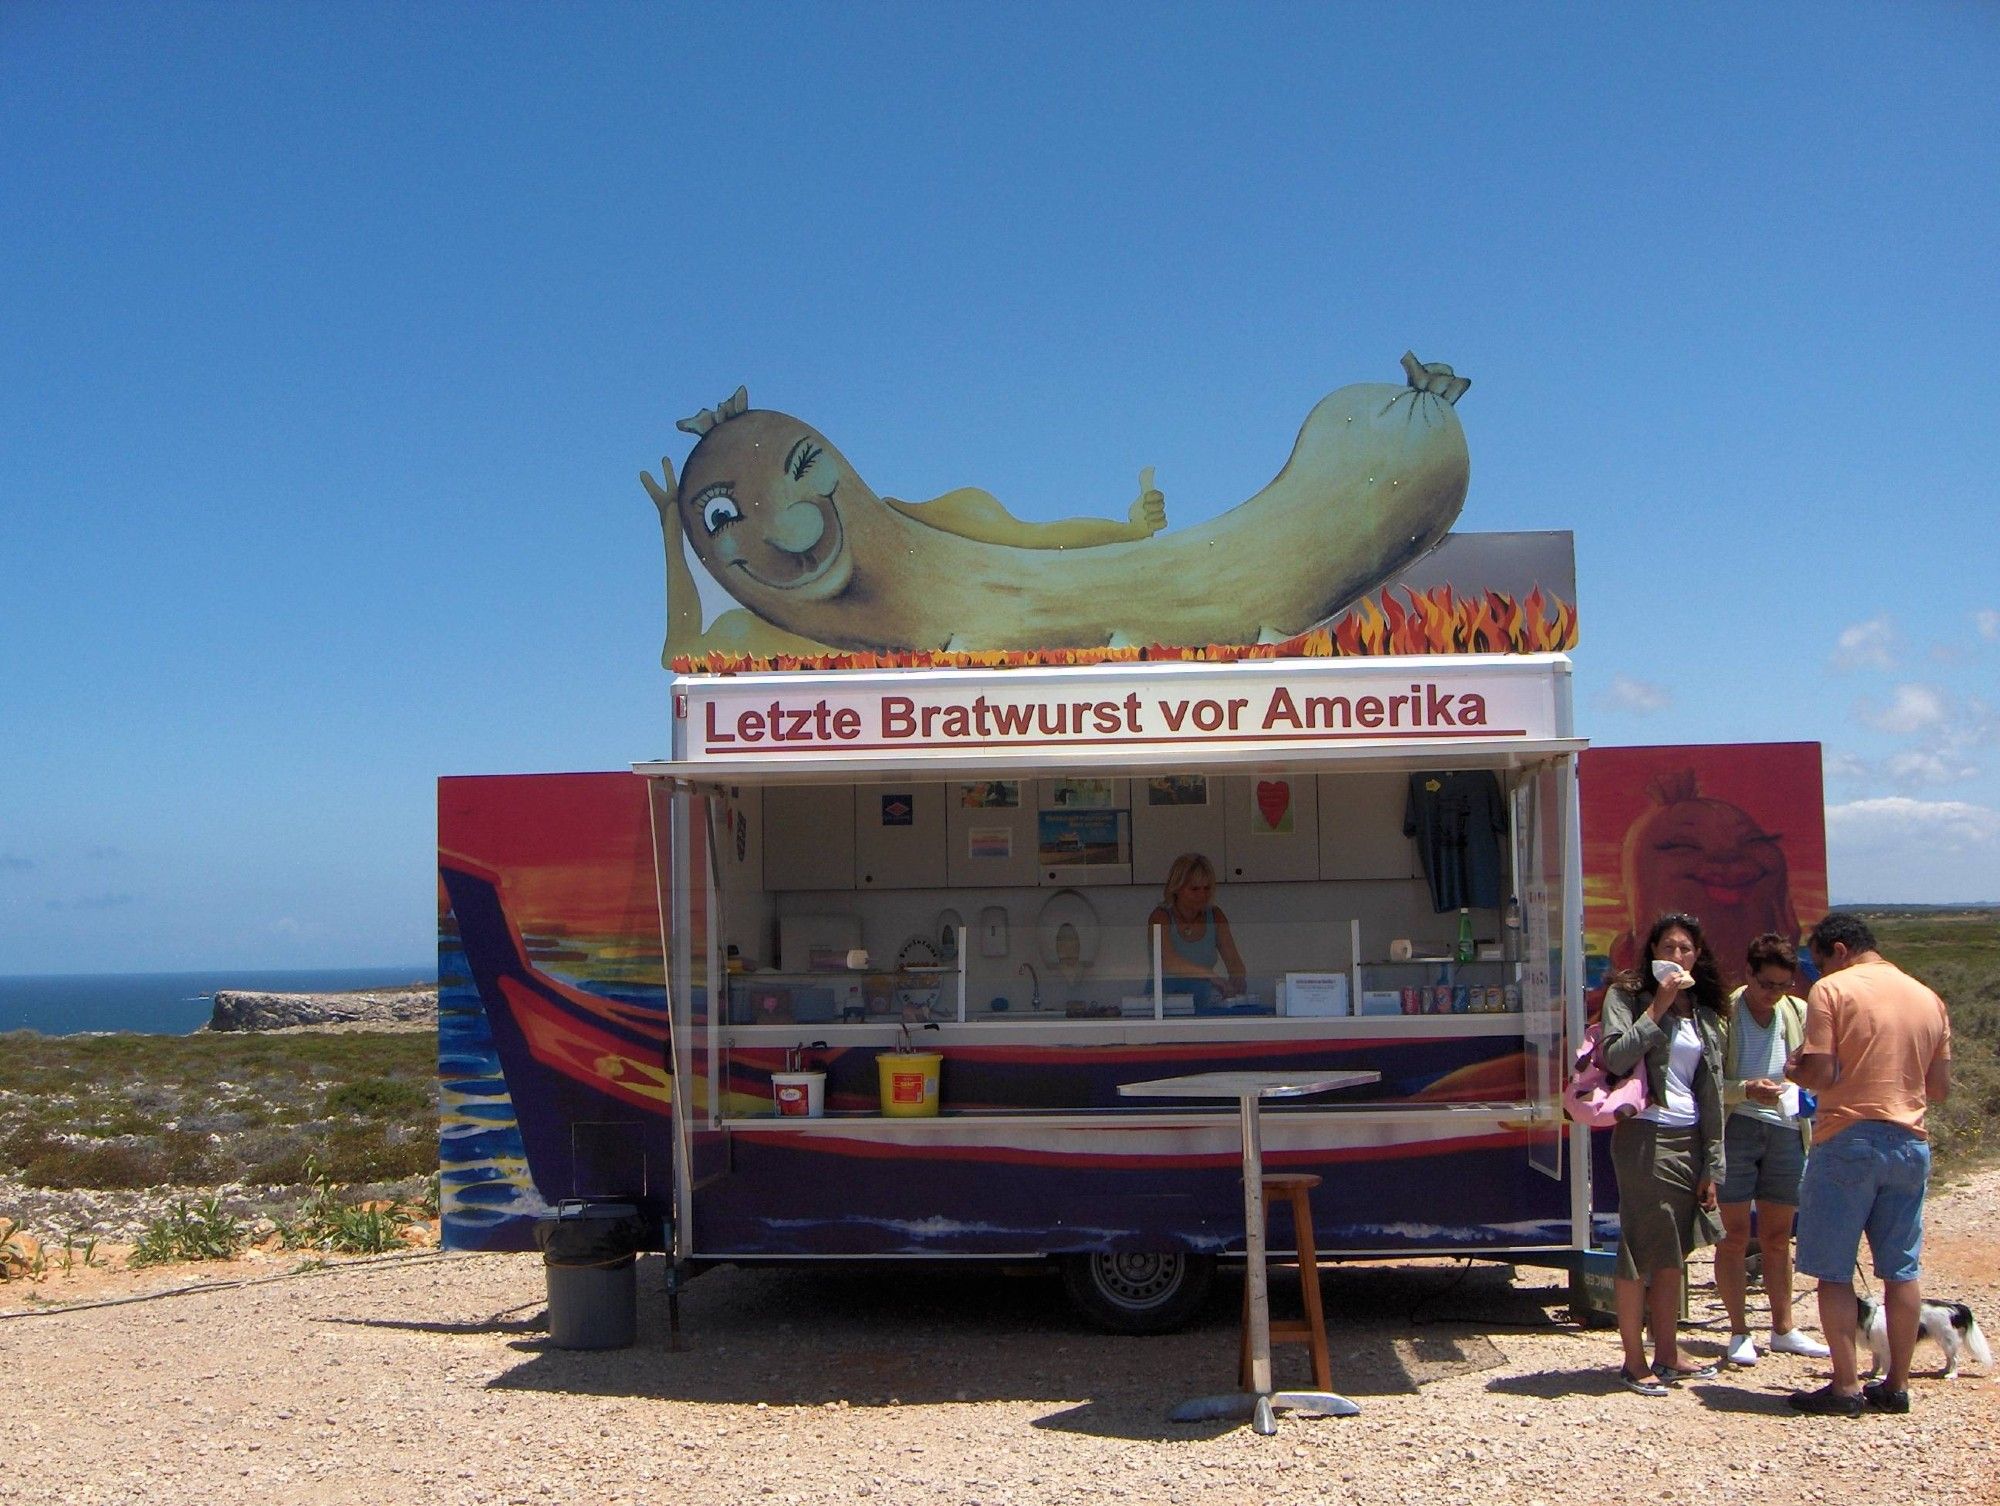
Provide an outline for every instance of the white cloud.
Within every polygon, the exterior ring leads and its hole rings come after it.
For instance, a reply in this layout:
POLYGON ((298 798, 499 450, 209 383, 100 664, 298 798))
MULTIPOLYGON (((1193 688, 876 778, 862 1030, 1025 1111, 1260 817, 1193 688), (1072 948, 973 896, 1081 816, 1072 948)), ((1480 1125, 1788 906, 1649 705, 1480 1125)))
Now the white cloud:
POLYGON ((1933 687, 1911 683, 1896 686, 1888 707, 1879 707, 1868 701, 1859 702, 1855 713, 1864 723, 1881 731, 1899 735, 1913 735, 1944 726, 1951 715, 1945 696, 1933 687))
POLYGON ((1891 755, 1882 765, 1882 773, 1892 781, 1903 786, 1953 783, 1976 777, 1980 770, 1975 766, 1967 763, 1950 749, 1934 750, 1910 750, 1891 755))
POLYGON ((1986 641, 2000 643, 2000 610, 1990 609, 1980 609, 1973 614, 1976 627, 1980 637, 1986 641))
POLYGON ((2000 811, 1981 805, 1956 801, 1924 801, 1902 796, 1890 796, 1852 801, 1826 807, 1829 840, 1860 851, 1913 844, 1956 852, 2000 845, 2000 811))
POLYGON ((1852 753, 1834 752, 1825 754, 1823 762, 1823 773, 1826 778, 1853 781, 1871 780, 1876 777, 1876 770, 1872 764, 1852 753))
POLYGON ((1829 876, 1836 905, 1866 902, 1947 903, 2000 901, 2000 809, 1958 801, 1928 801, 1896 796, 1853 801, 1827 807, 1829 876))
POLYGON ((1646 714, 1667 709, 1672 704, 1672 694, 1668 689, 1655 683, 1617 674, 1600 697, 1602 702, 1613 709, 1639 714, 1646 714))
POLYGON ((1893 669, 1897 662, 1898 635, 1889 617, 1883 615, 1846 627, 1838 636, 1832 663, 1837 669, 1893 669))

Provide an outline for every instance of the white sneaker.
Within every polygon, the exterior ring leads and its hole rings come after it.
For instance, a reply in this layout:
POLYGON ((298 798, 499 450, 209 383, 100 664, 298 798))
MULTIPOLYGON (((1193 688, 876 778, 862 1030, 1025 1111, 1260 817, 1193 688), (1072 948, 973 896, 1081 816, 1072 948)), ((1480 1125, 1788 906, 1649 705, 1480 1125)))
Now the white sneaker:
POLYGON ((1787 1333, 1772 1332, 1768 1347, 1773 1352, 1813 1358, 1827 1358, 1831 1352, 1825 1344, 1808 1336, 1795 1328, 1787 1333))
POLYGON ((1731 1334, 1725 1357, 1728 1363, 1735 1366, 1751 1366, 1757 1362, 1758 1353, 1752 1338, 1748 1333, 1731 1334))

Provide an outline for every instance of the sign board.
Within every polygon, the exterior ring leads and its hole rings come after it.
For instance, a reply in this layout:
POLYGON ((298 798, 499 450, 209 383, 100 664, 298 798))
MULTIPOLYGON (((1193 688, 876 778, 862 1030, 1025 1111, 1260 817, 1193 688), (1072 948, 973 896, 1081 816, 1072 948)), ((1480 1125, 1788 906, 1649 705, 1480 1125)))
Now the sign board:
POLYGON ((673 683, 675 763, 808 764, 980 756, 997 766, 1069 750, 1282 753, 1289 747, 1406 745, 1445 752, 1452 743, 1531 742, 1568 736, 1567 662, 1556 656, 1368 661, 1275 660, 1224 666, 1126 665, 1073 670, 903 672, 865 676, 681 677, 673 683))

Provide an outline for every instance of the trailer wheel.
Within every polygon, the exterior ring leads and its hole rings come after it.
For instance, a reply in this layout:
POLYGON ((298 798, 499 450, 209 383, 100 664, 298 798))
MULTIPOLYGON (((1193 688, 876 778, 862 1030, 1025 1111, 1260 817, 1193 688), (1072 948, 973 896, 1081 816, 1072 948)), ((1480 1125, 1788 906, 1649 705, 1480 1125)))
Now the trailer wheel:
POLYGON ((1074 1255, 1063 1258, 1064 1287, 1071 1302, 1091 1324, 1106 1331, 1125 1334, 1158 1334, 1183 1328, 1201 1306, 1214 1279, 1215 1257, 1179 1251, 1128 1251, 1074 1255))

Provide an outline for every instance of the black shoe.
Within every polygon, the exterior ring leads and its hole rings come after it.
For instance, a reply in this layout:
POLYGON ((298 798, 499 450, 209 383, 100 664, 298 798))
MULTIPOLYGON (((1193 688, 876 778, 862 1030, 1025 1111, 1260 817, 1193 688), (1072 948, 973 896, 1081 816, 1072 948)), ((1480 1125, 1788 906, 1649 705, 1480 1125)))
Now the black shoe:
POLYGON ((1895 1390, 1889 1388, 1885 1379, 1864 1385, 1862 1395, 1866 1406, 1874 1410, 1892 1414, 1907 1414, 1910 1410, 1910 1397, 1907 1389, 1895 1390))
POLYGON ((1789 1398, 1790 1407, 1798 1411, 1811 1414, 1855 1417, 1862 1413, 1866 1404, 1861 1394, 1847 1395, 1839 1394, 1830 1383, 1814 1391, 1794 1391, 1789 1398))

